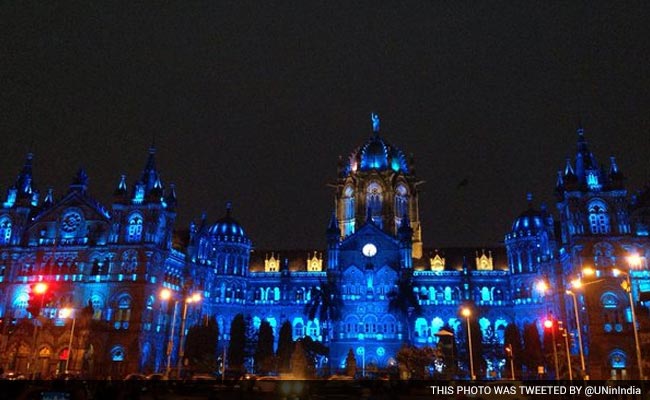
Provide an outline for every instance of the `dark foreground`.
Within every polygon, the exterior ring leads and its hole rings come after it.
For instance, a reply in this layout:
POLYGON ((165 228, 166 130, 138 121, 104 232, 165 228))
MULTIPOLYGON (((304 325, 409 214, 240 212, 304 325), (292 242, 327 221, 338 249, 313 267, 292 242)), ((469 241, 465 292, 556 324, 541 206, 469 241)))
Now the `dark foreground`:
POLYGON ((296 381, 282 380, 254 382, 241 380, 221 382, 215 381, 202 382, 190 381, 44 381, 0 381, 0 399, 61 400, 93 400, 152 399, 159 400, 178 399, 239 400, 249 399, 318 400, 332 399, 343 400, 352 399, 385 400, 418 399, 494 399, 515 400, 538 399, 588 399, 592 400, 609 399, 631 400, 636 399, 650 399, 646 382, 628 381, 603 382, 591 381, 558 382, 550 381, 523 382, 501 381, 478 382, 458 381, 375 381, 371 380, 351 381, 296 381), (634 393, 604 393, 621 388, 634 393), (584 393, 587 386, 596 391, 588 396, 584 393))

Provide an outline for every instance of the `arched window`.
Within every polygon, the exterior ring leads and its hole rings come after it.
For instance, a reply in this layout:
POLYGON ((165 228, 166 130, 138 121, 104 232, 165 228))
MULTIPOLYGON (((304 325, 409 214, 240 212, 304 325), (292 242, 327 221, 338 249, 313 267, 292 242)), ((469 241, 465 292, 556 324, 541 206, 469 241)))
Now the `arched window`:
POLYGON ((125 357, 124 347, 117 345, 119 346, 114 346, 111 350, 111 360, 114 362, 120 362, 124 361, 125 357))
POLYGON ((95 294, 90 297, 90 302, 93 308, 93 317, 91 317, 95 320, 100 320, 102 315, 102 313, 104 306, 104 302, 101 296, 96 294, 95 294))
POLYGON ((490 291, 487 287, 483 287, 481 290, 481 300, 485 302, 491 301, 491 295, 490 291))
POLYGON ((366 201, 368 212, 371 215, 373 222, 377 224, 381 227, 382 219, 381 220, 382 210, 382 204, 383 200, 382 189, 380 185, 375 182, 368 184, 366 196, 366 201))
POLYGON ((626 368, 626 364, 627 358, 626 354, 622 350, 616 349, 610 353, 609 358, 611 368, 616 369, 621 369, 626 368))
POLYGON ((114 325, 115 329, 128 329, 131 315, 131 311, 132 303, 131 299, 128 295, 124 295, 118 299, 118 308, 116 314, 114 325))
POLYGON ((408 215, 408 192, 405 186, 399 184, 395 191, 395 217, 398 223, 401 224, 401 220, 408 215))
POLYGON ((294 340, 301 338, 304 336, 304 326, 302 322, 297 322, 294 326, 294 340))
POLYGON ((444 292, 444 300, 447 301, 451 301, 452 299, 452 291, 450 287, 445 287, 444 292))
POLYGON ((610 232, 609 216, 607 210, 607 206, 603 201, 599 200, 595 200, 590 203, 588 208, 590 229, 592 234, 606 234, 610 232))
POLYGON ((143 227, 143 219, 141 215, 137 213, 129 215, 127 230, 126 241, 131 243, 133 242, 137 242, 141 241, 142 237, 143 227))
POLYGON ((350 235, 354 233, 355 227, 355 204, 354 191, 351 186, 347 186, 344 190, 343 194, 342 205, 342 217, 344 225, 344 230, 343 235, 346 236, 350 235))
POLYGON ((6 245, 10 244, 10 242, 12 231, 12 225, 11 221, 8 217, 4 216, 0 220, 0 245, 6 245))
POLYGON ((29 298, 29 294, 23 292, 18 295, 15 299, 13 303, 13 316, 18 319, 20 318, 24 318, 28 316, 28 312, 26 310, 28 304, 29 298))

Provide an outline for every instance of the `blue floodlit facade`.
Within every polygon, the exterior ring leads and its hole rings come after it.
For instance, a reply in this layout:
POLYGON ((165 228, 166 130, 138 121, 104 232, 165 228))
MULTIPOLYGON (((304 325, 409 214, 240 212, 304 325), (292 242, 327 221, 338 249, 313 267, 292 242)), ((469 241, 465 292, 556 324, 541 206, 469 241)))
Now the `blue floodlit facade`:
MULTIPOLYGON (((460 307, 471 306, 481 332, 484 352, 479 377, 501 377, 505 370, 504 333, 507 324, 534 324, 542 334, 542 322, 549 314, 564 321, 572 335, 577 333, 572 299, 564 293, 586 265, 593 268, 597 278, 586 291, 575 290, 589 374, 595 378, 632 377, 637 370, 628 296, 614 268, 629 269, 629 255, 640 255, 630 273, 643 353, 648 346, 648 311, 650 288, 647 260, 650 255, 650 191, 629 195, 624 187, 624 177, 612 157, 608 168, 602 167, 589 150, 582 129, 578 130, 577 152, 557 174, 557 212, 535 208, 529 196, 527 209, 516 218, 502 248, 437 248, 423 244, 420 217, 419 187, 423 182, 416 177, 414 160, 379 134, 379 118, 373 114, 371 135, 347 157, 339 159, 334 189, 336 206, 324 231, 325 248, 287 251, 255 249, 244 228, 236 221, 229 203, 223 217, 212 223, 205 215, 189 225, 189 232, 175 229, 177 200, 174 186, 162 183, 155 161, 155 148, 151 148, 141 176, 132 184, 120 176, 110 208, 101 205, 89 195, 86 172, 79 170, 66 194, 56 198, 50 189, 42 196, 33 179, 31 153, 0 208, 0 315, 3 319, 0 364, 6 371, 35 372, 44 377, 67 367, 97 376, 123 377, 126 373, 163 371, 166 367, 170 333, 175 329, 170 365, 176 366, 184 297, 199 292, 203 300, 187 304, 185 330, 213 315, 220 327, 220 347, 229 341, 230 325, 235 315, 242 312, 256 327, 265 319, 273 326, 276 340, 283 321, 292 323, 294 340, 307 335, 330 344, 332 366, 343 367, 349 348, 357 355, 357 365, 394 366, 398 349, 408 340, 416 346, 436 346, 442 327, 455 334, 461 367, 465 368, 467 335, 460 307), (309 320, 305 310, 314 289, 330 279, 335 283, 343 303, 339 321, 309 320), (403 275, 411 276, 421 313, 405 316, 388 310, 389 295, 403 275), (34 336, 34 321, 27 309, 30 286, 42 280, 56 296, 41 309, 40 328, 34 336), (76 330, 71 344, 71 322, 60 315, 63 307, 74 307, 76 330), (539 281, 547 282, 551 289, 543 293, 535 288, 539 281), (172 299, 160 300, 163 287, 172 291, 172 299), (84 315, 82 310, 90 304, 92 315, 84 315)), ((570 350, 578 355, 575 339, 570 350)))

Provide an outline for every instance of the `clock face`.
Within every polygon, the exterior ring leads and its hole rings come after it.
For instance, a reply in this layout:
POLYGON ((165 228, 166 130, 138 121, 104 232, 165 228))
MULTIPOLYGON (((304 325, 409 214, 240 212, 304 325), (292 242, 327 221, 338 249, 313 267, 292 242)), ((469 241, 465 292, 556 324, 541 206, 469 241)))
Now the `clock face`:
POLYGON ((70 212, 65 214, 62 220, 61 227, 63 231, 67 232, 71 232, 75 231, 78 227, 82 219, 81 215, 76 212, 70 212))
POLYGON ((362 253, 367 257, 372 257, 376 255, 377 251, 377 249, 375 245, 371 243, 368 243, 364 245, 362 249, 362 253))

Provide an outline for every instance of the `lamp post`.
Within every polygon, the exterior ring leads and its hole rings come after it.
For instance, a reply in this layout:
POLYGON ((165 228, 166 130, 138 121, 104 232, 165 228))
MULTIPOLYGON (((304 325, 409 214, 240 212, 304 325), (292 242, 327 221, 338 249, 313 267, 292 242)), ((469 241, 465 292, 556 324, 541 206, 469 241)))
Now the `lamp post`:
MULTIPOLYGON (((622 271, 618 269, 613 270, 615 277, 621 274, 625 276, 626 279, 624 288, 628 294, 631 311, 632 322, 635 342, 635 348, 639 374, 639 379, 643 380, 644 377, 643 372, 643 363, 641 357, 640 345, 639 340, 637 329, 637 322, 632 291, 631 274, 628 272, 622 271)), ((628 257, 632 259, 632 256, 628 257)))
POLYGON ((27 370, 31 372, 31 379, 34 379, 36 374, 35 367, 38 349, 37 351, 37 347, 38 331, 39 326, 37 322, 41 311, 44 305, 45 295, 48 289, 48 284, 43 282, 38 282, 33 287, 33 293, 40 296, 40 300, 39 315, 33 315, 35 321, 34 326, 33 341, 32 339, 33 346, 33 350, 32 354, 31 361, 28 365, 27 370))
MULTIPOLYGON (((167 358, 165 376, 169 378, 171 370, 171 357, 173 349, 174 340, 175 322, 177 316, 178 302, 176 299, 174 302, 173 316, 171 321, 171 325, 167 348, 167 358)), ((171 289, 163 288, 160 293, 160 298, 165 301, 171 300, 172 294, 171 289)))
POLYGON ((514 363, 513 358, 514 358, 512 345, 510 343, 505 346, 505 350, 508 355, 509 359, 510 357, 511 378, 514 382, 515 378, 514 363))
POLYGON ((562 331, 562 335, 564 339, 565 345, 565 350, 567 361, 568 372, 569 376, 569 380, 571 381, 573 380, 573 376, 571 359, 569 349, 568 331, 562 326, 562 321, 558 321, 559 329, 560 330, 562 331))
POLYGON ((467 322, 468 342, 469 351, 470 369, 470 380, 475 380, 474 367, 473 358, 472 339, 470 322, 471 310, 466 307, 461 310, 461 314, 465 317, 467 322))
POLYGON ((557 350, 555 330, 555 324, 553 318, 547 318, 544 322, 544 328, 551 330, 552 338, 553 351, 554 363, 554 376, 556 380, 558 379, 559 365, 558 361, 557 350))
POLYGON ((65 372, 67 373, 69 370, 69 363, 72 356, 72 347, 73 341, 76 322, 76 316, 73 316, 73 309, 69 308, 65 308, 60 311, 60 316, 63 318, 68 318, 72 316, 72 323, 70 332, 70 336, 68 346, 68 353, 65 364, 65 372))
POLYGON ((184 343, 185 335, 185 328, 187 313, 187 309, 189 304, 198 302, 202 300, 200 293, 196 292, 191 296, 184 299, 183 306, 182 318, 181 323, 181 329, 179 343, 179 356, 177 362, 177 376, 180 380, 182 368, 182 363, 184 356, 184 351, 185 341, 184 343))
MULTIPOLYGON (((576 294, 570 290, 566 290, 566 294, 570 295, 573 301, 574 315, 576 323, 579 348, 580 359, 581 365, 581 373, 584 378, 588 380, 588 376, 586 374, 585 361, 581 330, 582 330, 580 320, 578 307, 577 298, 576 294)), ((578 280, 573 281, 573 286, 577 288, 581 287, 581 282, 578 280)))

